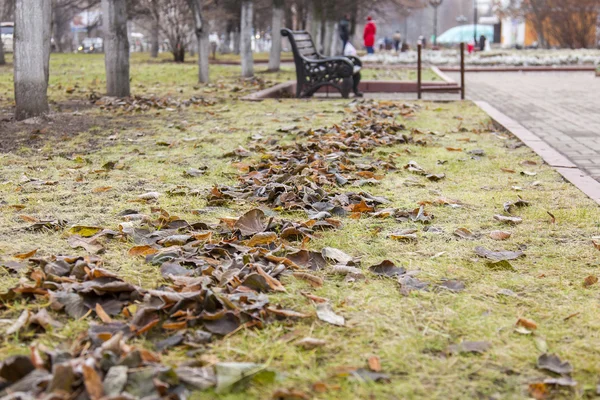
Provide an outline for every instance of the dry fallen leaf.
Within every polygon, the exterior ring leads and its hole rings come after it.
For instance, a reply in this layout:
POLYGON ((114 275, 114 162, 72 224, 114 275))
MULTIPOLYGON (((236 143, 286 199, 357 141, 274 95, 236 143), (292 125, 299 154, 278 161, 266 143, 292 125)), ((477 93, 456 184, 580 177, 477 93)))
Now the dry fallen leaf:
POLYGON ((143 245, 139 246, 135 246, 130 249, 128 253, 131 256, 145 256, 154 254, 158 252, 158 250, 148 245, 143 245))
POLYGON ((96 303, 95 311, 101 321, 107 324, 112 323, 112 319, 111 318, 106 312, 103 308, 100 303, 96 303))
POLYGON ((100 193, 108 191, 112 189, 112 186, 100 186, 102 187, 97 187, 92 190, 93 193, 100 193))
POLYGON ((18 259, 23 260, 33 257, 36 253, 38 249, 35 249, 25 253, 15 254, 14 257, 18 259))
POLYGON ((535 330, 537 329, 537 325, 535 321, 520 317, 522 318, 519 318, 516 324, 516 326, 520 326, 525 328, 529 330, 535 330))
POLYGON ((586 277, 584 281, 583 286, 587 288, 597 283, 599 278, 593 275, 589 275, 591 276, 586 277))
POLYGON ((496 230, 491 232, 490 233, 490 238, 494 240, 505 240, 511 237, 511 233, 506 231, 496 230))
POLYGON ((323 281, 320 277, 303 272, 295 272, 292 274, 295 278, 307 281, 310 284, 314 287, 319 287, 323 285, 323 281))
POLYGON ((370 356, 368 359, 368 365, 370 370, 375 372, 379 372, 382 370, 381 365, 380 358, 377 356, 370 356))

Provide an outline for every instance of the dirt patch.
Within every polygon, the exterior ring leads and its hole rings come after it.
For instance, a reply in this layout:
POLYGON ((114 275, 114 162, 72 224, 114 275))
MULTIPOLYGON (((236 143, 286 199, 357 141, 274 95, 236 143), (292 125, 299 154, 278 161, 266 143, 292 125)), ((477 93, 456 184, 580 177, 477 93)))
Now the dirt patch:
POLYGON ((50 143, 69 140, 74 138, 80 134, 88 131, 92 128, 97 128, 99 132, 108 132, 116 128, 121 128, 125 125, 130 126, 136 126, 141 123, 141 119, 136 117, 129 117, 126 122, 120 119, 110 118, 94 112, 92 104, 81 101, 73 101, 52 105, 56 111, 42 117, 31 118, 23 121, 16 121, 13 116, 4 115, 0 117, 0 153, 5 153, 13 151, 19 148, 40 148, 50 143))

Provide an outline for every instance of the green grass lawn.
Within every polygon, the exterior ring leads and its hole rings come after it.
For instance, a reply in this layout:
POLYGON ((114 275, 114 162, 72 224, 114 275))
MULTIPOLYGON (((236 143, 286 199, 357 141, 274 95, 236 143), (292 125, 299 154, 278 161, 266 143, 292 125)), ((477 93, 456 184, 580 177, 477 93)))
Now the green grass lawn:
MULTIPOLYGON (((238 97, 258 89, 256 85, 246 84, 240 79, 240 66, 218 65, 210 65, 210 72, 213 81, 207 85, 197 84, 197 72, 196 59, 190 56, 185 63, 179 64, 172 62, 168 53, 161 53, 159 59, 151 59, 147 53, 132 53, 131 64, 131 80, 132 94, 137 95, 175 96, 183 98, 194 96, 212 96, 218 92, 219 96, 238 97)), ((51 73, 48 94, 50 101, 56 103, 86 100, 94 93, 101 96, 105 87, 104 68, 104 54, 52 54, 50 68, 51 73)), ((407 80, 416 81, 416 71, 405 69, 389 70, 366 68, 362 72, 363 80, 407 80)), ((266 73, 266 65, 256 64, 255 70, 263 88, 281 82, 296 79, 294 65, 284 66, 278 73, 266 73)), ((9 65, 0 67, 0 105, 12 102, 13 94, 12 55, 8 54, 9 65)), ((428 68, 423 73, 423 80, 439 80, 438 76, 428 68)))
MULTIPOLYGON (((485 114, 470 102, 438 103, 418 102, 414 112, 405 113, 403 103, 381 102, 415 143, 378 148, 369 154, 348 156, 368 163, 391 159, 399 168, 395 171, 375 170, 383 176, 378 186, 338 189, 342 191, 364 190, 392 201, 387 207, 412 210, 421 204, 435 217, 429 225, 363 216, 357 219, 342 217, 343 228, 317 234, 307 245, 312 251, 333 246, 359 259, 368 279, 347 282, 330 268, 313 273, 323 279, 323 287, 313 288, 305 281, 283 277, 286 293, 270 294, 271 303, 310 314, 311 318, 278 321, 259 329, 246 329, 211 344, 204 352, 188 356, 186 347, 173 349, 162 356, 162 363, 175 366, 191 360, 203 364, 225 361, 263 363, 279 374, 276 382, 254 383, 242 393, 193 393, 193 398, 236 399, 268 399, 279 389, 296 389, 315 399, 412 399, 528 398, 530 385, 550 375, 535 368, 537 358, 546 350, 572 363, 578 387, 560 390, 546 386, 550 398, 592 398, 599 378, 599 284, 583 287, 585 277, 599 275, 599 254, 591 239, 600 234, 600 213, 596 204, 558 175, 527 148, 493 126, 485 114), (389 259, 433 285, 447 278, 465 282, 465 291, 415 291, 403 297, 395 279, 380 279, 366 273, 367 266, 389 259), (524 250, 526 257, 511 261, 514 270, 494 270, 473 252, 476 245, 493 250, 524 250), (346 317, 346 327, 335 327, 314 317, 314 308, 301 291, 330 299, 336 313, 346 317), (365 367, 370 356, 378 356, 390 383, 365 382, 347 377, 343 368, 365 367), (518 200, 518 195, 532 204, 513 213, 524 219, 520 225, 506 226, 492 217, 503 213, 503 203, 518 200), (447 354, 448 346, 466 341, 488 341, 491 347, 483 354, 447 354), (446 174, 443 180, 431 181, 402 167, 413 160, 429 172, 446 174), (306 351, 294 343, 305 336, 324 340, 324 346, 306 351), (416 229, 417 241, 395 241, 390 234, 402 229, 416 229), (514 326, 520 317, 536 321, 538 330, 528 333, 514 326), (488 237, 492 230, 510 231, 510 239, 500 242, 488 237), (477 238, 468 241, 453 234, 458 227, 470 230, 477 238)), ((305 141, 286 128, 315 129, 336 124, 355 115, 355 105, 346 100, 317 100, 245 102, 238 100, 235 86, 248 90, 237 77, 238 67, 211 67, 213 84, 199 87, 195 83, 195 64, 156 63, 137 58, 132 66, 133 92, 187 99, 197 94, 216 99, 216 104, 134 112, 100 110, 96 105, 53 117, 41 124, 2 123, 19 142, 9 153, 0 149, 0 261, 13 261, 15 255, 38 249, 37 256, 87 254, 81 249, 72 249, 67 242, 68 229, 36 233, 25 230, 33 219, 65 219, 69 225, 91 225, 116 230, 123 219, 118 214, 131 207, 149 215, 153 206, 190 221, 217 222, 221 217, 237 217, 257 204, 237 200, 197 215, 192 211, 207 207, 206 194, 215 185, 234 185, 240 173, 227 154, 241 146, 251 148, 255 134, 273 140, 262 150, 256 150, 245 163, 258 163, 273 146, 305 141), (139 204, 138 196, 152 190, 163 194, 155 204, 139 204), (183 186, 199 191, 200 196, 168 196, 167 191, 183 186), (205 176, 183 177, 185 169, 209 167, 205 176), (35 178, 53 185, 39 185, 24 181, 35 178), (118 168, 103 170, 107 162, 119 164, 118 168)), ((82 99, 103 88, 102 55, 53 56, 50 98, 63 108, 70 99, 82 99)), ((31 331, 20 334, 0 335, 0 354, 4 356, 29 353, 31 343, 68 346, 98 318, 93 314, 77 321, 49 310, 66 327, 38 335, 31 331)), ((104 267, 143 288, 155 288, 165 282, 156 267, 128 254, 132 242, 108 241, 103 255, 104 267)), ((44 298, 30 303, 9 302, 0 307, 0 333, 26 308, 35 311, 48 305, 44 298)), ((0 68, 0 109, 12 101, 10 73, 0 68)), ((0 267, 0 293, 16 285, 20 277, 0 267)), ((296 220, 307 219, 303 213, 274 210, 277 215, 296 220)), ((134 339, 135 344, 153 350, 153 340, 134 339)), ((267 76, 273 81, 284 79, 291 71, 267 76)))

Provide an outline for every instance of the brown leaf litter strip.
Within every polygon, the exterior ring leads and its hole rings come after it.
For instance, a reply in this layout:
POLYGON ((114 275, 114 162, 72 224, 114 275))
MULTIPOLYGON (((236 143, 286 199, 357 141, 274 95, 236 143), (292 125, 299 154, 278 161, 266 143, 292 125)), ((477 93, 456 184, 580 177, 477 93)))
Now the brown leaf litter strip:
MULTIPOLYGON (((90 398, 126 398, 150 396, 185 398, 187 389, 223 388, 246 376, 259 373, 261 368, 249 363, 221 363, 206 366, 190 363, 175 369, 162 365, 159 354, 127 343, 129 339, 141 336, 153 341, 158 352, 181 344, 200 352, 213 338, 226 336, 250 327, 259 328, 274 320, 307 318, 313 315, 271 305, 267 293, 287 291, 280 278, 288 276, 319 286, 323 284, 322 278, 312 273, 332 264, 331 272, 344 275, 350 280, 364 278, 356 260, 338 249, 326 248, 321 252, 307 250, 304 244, 320 231, 340 228, 342 223, 333 216, 365 214, 382 218, 392 217, 401 222, 409 220, 427 223, 434 217, 424 212, 423 206, 413 211, 376 208, 390 201, 363 192, 339 192, 338 188, 349 185, 360 186, 376 184, 381 178, 377 171, 395 170, 393 160, 370 159, 369 152, 378 147, 409 143, 426 144, 406 135, 404 127, 393 122, 397 106, 357 105, 357 112, 338 126, 300 133, 307 140, 287 146, 277 146, 265 152, 259 163, 249 165, 236 187, 214 187, 208 196, 211 205, 241 199, 265 204, 275 209, 304 210, 309 215, 307 221, 297 222, 268 216, 261 209, 252 209, 239 218, 224 218, 215 224, 185 221, 161 209, 154 209, 154 217, 142 215, 133 210, 125 212, 118 231, 81 227, 69 242, 74 247, 82 247, 91 253, 100 253, 104 250, 100 240, 108 238, 131 241, 136 245, 130 251, 131 256, 144 256, 147 262, 159 268, 166 282, 155 289, 145 289, 124 281, 115 273, 105 269, 101 258, 93 254, 84 257, 58 256, 28 259, 28 264, 11 270, 26 270, 24 277, 12 290, 0 294, 0 309, 17 301, 45 300, 55 312, 63 312, 75 320, 96 314, 101 323, 92 323, 87 333, 78 338, 69 350, 32 346, 30 356, 17 356, 5 360, 0 368, 0 396, 12 394, 14 398, 52 394, 53 398, 72 398, 84 393, 90 398), (164 339, 164 332, 172 333, 164 339)), ((42 309, 36 313, 25 310, 9 329, 11 334, 32 330, 45 331, 62 326, 42 309)), ((425 289, 429 286, 387 260, 370 268, 372 274, 399 278, 402 293, 425 289)), ((344 325, 344 318, 336 314, 327 300, 303 292, 315 305, 317 318, 334 325, 344 325)), ((386 382, 388 376, 360 369, 357 375, 386 382)), ((448 281, 438 287, 460 292, 465 285, 457 281, 448 281)), ((54 224, 50 229, 61 230, 65 224, 54 224)))

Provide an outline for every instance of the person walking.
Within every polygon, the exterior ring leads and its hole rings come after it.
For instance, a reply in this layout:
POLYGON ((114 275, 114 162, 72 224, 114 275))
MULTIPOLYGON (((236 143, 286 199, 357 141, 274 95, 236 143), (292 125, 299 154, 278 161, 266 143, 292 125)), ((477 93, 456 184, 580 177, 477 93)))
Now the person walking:
POLYGON ((484 52, 486 43, 487 38, 483 35, 481 35, 479 39, 479 50, 484 52))
POLYGON ((376 26, 371 16, 367 16, 367 23, 365 26, 363 36, 364 41, 364 45, 366 48, 368 54, 374 54, 374 48, 376 32, 376 26))
POLYGON ((396 53, 398 53, 400 47, 401 39, 402 39, 401 36, 400 31, 396 31, 393 35, 392 37, 395 50, 396 53))
POLYGON ((343 43, 342 50, 342 54, 346 54, 345 53, 346 46, 349 41, 350 35, 350 15, 346 14, 339 23, 338 25, 339 33, 340 38, 343 43))

